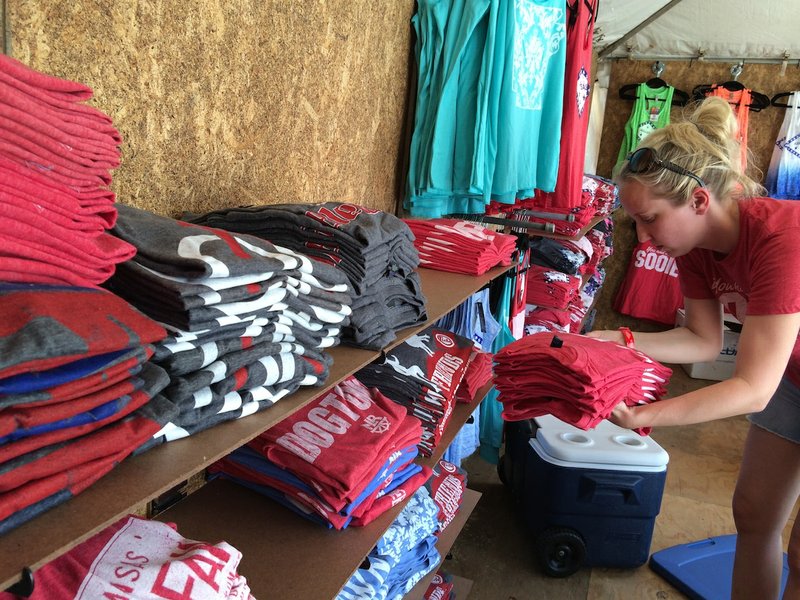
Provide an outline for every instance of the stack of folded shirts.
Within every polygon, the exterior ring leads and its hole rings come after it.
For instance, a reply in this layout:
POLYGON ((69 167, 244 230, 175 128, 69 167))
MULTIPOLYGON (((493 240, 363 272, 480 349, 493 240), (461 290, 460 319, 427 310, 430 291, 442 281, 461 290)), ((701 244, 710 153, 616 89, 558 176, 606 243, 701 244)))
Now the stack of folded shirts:
POLYGON ((413 243, 414 236, 402 220, 388 213, 351 204, 329 202, 320 204, 290 204, 221 209, 201 216, 187 217, 191 222, 227 230, 251 234, 334 266, 346 274, 354 290, 351 320, 342 337, 344 343, 371 349, 381 349, 395 339, 397 330, 426 320, 425 301, 416 269, 420 259, 413 243))
POLYGON ((444 531, 459 512, 467 486, 467 474, 465 470, 445 460, 439 460, 433 469, 433 473, 425 485, 434 501, 439 509, 437 516, 439 528, 437 535, 444 531))
POLYGON ((530 239, 530 262, 534 264, 572 275, 579 273, 584 264, 589 260, 594 251, 593 244, 584 236, 575 241, 550 238, 540 236, 530 239))
POLYGON ((327 392, 277 424, 243 447, 213 465, 211 471, 274 499, 309 519, 336 529, 367 524, 422 486, 431 473, 431 469, 414 464, 421 435, 420 422, 407 414, 405 409, 387 399, 375 389, 368 389, 351 376, 327 392))
POLYGON ((248 583, 237 571, 242 557, 241 552, 224 541, 214 544, 188 539, 179 534, 175 524, 148 520, 130 515, 121 519, 55 559, 36 570, 34 591, 28 598, 32 600, 72 600, 76 598, 180 598, 188 600, 253 600, 248 583))
POLYGON ((434 576, 430 584, 423 597, 423 600, 456 600, 456 595, 454 589, 453 576, 443 570, 439 569, 434 576))
POLYGON ((170 333, 156 348, 154 360, 168 371, 171 382, 163 394, 178 406, 181 414, 152 443, 182 438, 230 419, 245 417, 268 406, 304 385, 321 385, 327 377, 332 360, 322 349, 336 344, 350 314, 351 297, 346 278, 338 270, 255 237, 191 225, 120 204, 119 217, 113 233, 137 248, 136 258, 122 265, 107 286, 169 329, 170 333))
POLYGON ((568 274, 533 264, 528 267, 526 274, 527 279, 526 294, 526 302, 533 305, 559 309, 566 309, 572 301, 576 299, 579 294, 582 281, 580 276, 568 274))
POLYGON ((468 404, 475 402, 480 402, 482 398, 477 397, 479 390, 488 384, 492 379, 493 373, 492 369, 493 363, 493 354, 475 349, 473 349, 468 365, 461 382, 456 391, 456 402, 468 404))
POLYGON ((511 212, 508 217, 515 220, 543 224, 552 224, 554 233, 570 237, 575 236, 597 216, 609 215, 619 204, 617 187, 613 182, 594 175, 584 175, 582 183, 581 200, 580 205, 570 208, 550 206, 548 194, 537 190, 534 196, 518 200, 511 206, 494 201, 486 209, 487 214, 511 212))
POLYGON ((0 435, 0 533, 10 530, 79 493, 134 451, 141 451, 143 445, 176 415, 176 406, 159 394, 170 380, 162 369, 147 361, 153 351, 151 344, 165 336, 164 329, 106 290, 33 284, 1 284, 0 289, 0 435))
POLYGON ((430 220, 404 219, 416 238, 414 244, 419 252, 421 265, 433 269, 475 275, 479 275, 498 265, 511 265, 512 255, 516 248, 516 238, 512 235, 491 231, 478 223, 460 220, 439 218, 430 220))
POLYGON ((427 457, 431 455, 448 424, 454 407, 456 391, 464 375, 473 347, 471 340, 445 330, 434 327, 429 327, 386 352, 385 358, 372 363, 359 370, 354 376, 365 385, 377 388, 386 397, 406 407, 409 413, 421 421, 424 431, 420 445, 420 452, 427 457))
POLYGON ((357 569, 336 597, 336 600, 399 600, 409 592, 424 576, 435 568, 441 558, 436 546, 438 526, 437 518, 438 508, 430 496, 427 489, 423 487, 417 491, 367 556, 361 567, 357 569))
POLYGON ((89 287, 100 284, 114 272, 114 266, 132 257, 135 251, 131 246, 105 232, 115 224, 115 197, 108 187, 111 181, 110 170, 120 164, 120 136, 107 115, 81 101, 92 97, 92 90, 84 85, 40 73, 7 56, 0 55, 0 241, 3 251, 0 261, 0 281, 64 284, 89 287))
POLYGON ((639 351, 615 343, 568 333, 536 333, 511 343, 495 355, 495 385, 499 392, 499 400, 503 405, 503 418, 509 422, 549 414, 582 429, 591 429, 608 416, 616 405, 623 401, 630 406, 656 401, 664 394, 672 371, 639 351))

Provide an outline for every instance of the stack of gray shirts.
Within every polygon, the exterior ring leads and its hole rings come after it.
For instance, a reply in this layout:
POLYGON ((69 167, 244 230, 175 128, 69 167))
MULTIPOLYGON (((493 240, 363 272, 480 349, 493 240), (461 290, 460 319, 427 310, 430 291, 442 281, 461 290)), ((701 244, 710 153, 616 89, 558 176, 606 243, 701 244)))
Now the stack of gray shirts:
POLYGON ((112 233, 138 248, 136 258, 121 265, 106 286, 167 328, 169 336, 156 346, 153 361, 168 371, 171 383, 162 393, 180 407, 180 416, 155 436, 153 444, 180 438, 227 420, 244 417, 270 405, 305 385, 321 385, 327 378, 332 359, 323 349, 337 344, 351 313, 352 294, 346 277, 336 269, 255 237, 197 226, 119 204, 119 218, 112 233))
POLYGON ((413 325, 426 319, 425 304, 418 273, 419 257, 411 230, 401 219, 385 212, 345 203, 327 202, 319 204, 285 204, 222 209, 201 216, 187 215, 189 221, 227 230, 252 234, 335 266, 346 274, 355 292, 351 320, 342 337, 343 343, 371 349, 381 349, 395 339, 397 330, 413 325))

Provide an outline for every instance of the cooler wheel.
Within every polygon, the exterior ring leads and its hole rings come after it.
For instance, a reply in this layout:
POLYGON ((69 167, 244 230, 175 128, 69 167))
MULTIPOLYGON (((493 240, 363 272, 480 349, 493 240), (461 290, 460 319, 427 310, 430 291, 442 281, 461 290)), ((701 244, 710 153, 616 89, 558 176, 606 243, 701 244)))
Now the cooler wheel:
POLYGON ((508 460, 506 454, 502 454, 504 455, 500 456, 497 465, 497 470, 498 476, 500 480, 504 485, 509 486, 509 478, 506 472, 506 467, 508 460))
POLYGON ((551 577, 561 578, 570 576, 580 569, 586 557, 586 547, 582 536, 574 530, 565 528, 550 528, 541 533, 536 541, 536 548, 537 558, 545 574, 551 577))

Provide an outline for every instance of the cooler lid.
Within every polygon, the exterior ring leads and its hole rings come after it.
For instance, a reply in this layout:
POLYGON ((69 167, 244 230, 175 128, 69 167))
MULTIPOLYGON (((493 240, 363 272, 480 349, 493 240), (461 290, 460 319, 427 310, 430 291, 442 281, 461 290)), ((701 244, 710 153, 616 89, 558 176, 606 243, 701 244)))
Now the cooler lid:
POLYGON ((536 437, 544 452, 556 459, 572 463, 589 463, 605 465, 612 469, 616 465, 628 467, 663 467, 668 463, 669 457, 667 452, 649 436, 641 436, 631 430, 622 428, 605 420, 592 430, 585 431, 566 423, 551 415, 534 418, 538 426, 536 437))

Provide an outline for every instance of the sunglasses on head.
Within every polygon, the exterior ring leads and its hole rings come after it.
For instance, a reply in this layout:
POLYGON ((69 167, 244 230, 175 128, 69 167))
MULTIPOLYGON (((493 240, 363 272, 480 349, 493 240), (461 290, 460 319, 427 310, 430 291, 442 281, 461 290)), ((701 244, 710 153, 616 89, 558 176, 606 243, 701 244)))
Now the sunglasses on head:
POLYGON ((702 179, 692 172, 669 161, 660 159, 654 149, 647 147, 642 147, 629 154, 627 158, 627 170, 632 173, 637 174, 652 172, 656 166, 690 178, 694 179, 700 187, 707 187, 702 179))

